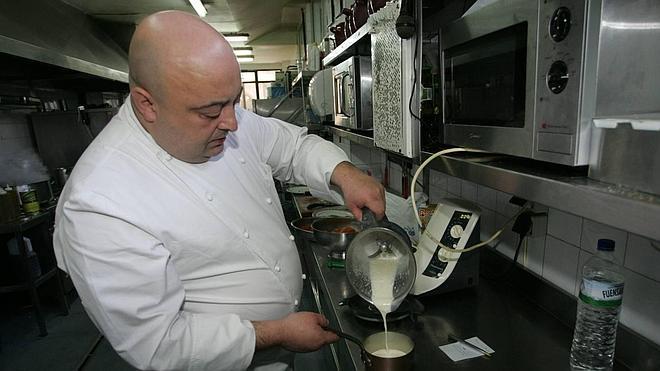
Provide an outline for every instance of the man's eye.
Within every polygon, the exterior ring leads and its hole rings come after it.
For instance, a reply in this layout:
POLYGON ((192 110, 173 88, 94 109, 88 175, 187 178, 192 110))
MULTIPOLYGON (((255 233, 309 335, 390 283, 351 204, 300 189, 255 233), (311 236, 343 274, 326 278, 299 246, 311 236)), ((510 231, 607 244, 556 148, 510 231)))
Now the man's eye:
POLYGON ((200 114, 203 118, 211 120, 216 119, 220 116, 219 112, 218 114, 200 114))

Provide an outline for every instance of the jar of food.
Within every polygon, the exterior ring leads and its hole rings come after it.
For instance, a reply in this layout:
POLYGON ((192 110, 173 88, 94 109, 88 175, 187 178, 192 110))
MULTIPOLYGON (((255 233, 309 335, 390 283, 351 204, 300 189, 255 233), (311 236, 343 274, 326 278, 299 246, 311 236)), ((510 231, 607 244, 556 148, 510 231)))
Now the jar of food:
POLYGON ((24 212, 28 214, 34 214, 39 213, 40 207, 37 195, 36 190, 29 185, 23 185, 16 187, 19 193, 20 199, 21 204, 24 212))

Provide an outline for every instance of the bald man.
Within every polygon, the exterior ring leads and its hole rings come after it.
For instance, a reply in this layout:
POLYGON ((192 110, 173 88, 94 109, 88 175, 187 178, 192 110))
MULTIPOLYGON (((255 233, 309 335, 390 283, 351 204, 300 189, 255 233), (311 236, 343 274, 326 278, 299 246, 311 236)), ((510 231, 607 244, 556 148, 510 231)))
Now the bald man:
POLYGON ((316 313, 297 312, 302 286, 302 272, 296 247, 287 227, 273 180, 307 184, 315 196, 345 203, 359 219, 361 207, 368 207, 380 217, 384 214, 384 187, 351 165, 342 150, 303 129, 272 118, 263 118, 237 106, 241 92, 240 69, 229 44, 213 28, 195 16, 180 12, 161 12, 145 18, 136 29, 129 51, 130 79, 130 98, 80 158, 61 196, 57 207, 54 243, 59 267, 70 274, 86 311, 120 356, 139 369, 174 370, 202 369, 219 370, 263 369, 272 370, 287 369, 292 363, 292 352, 312 351, 338 339, 335 334, 324 330, 328 320, 316 313))

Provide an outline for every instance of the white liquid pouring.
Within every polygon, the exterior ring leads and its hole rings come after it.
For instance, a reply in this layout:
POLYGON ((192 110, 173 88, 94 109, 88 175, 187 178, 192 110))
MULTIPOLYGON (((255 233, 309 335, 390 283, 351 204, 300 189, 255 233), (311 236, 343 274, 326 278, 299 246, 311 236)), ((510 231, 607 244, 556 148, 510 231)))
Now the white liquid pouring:
POLYGON ((381 314, 383 320, 385 332, 385 349, 381 349, 375 352, 374 355, 386 358, 394 358, 406 354, 398 350, 389 350, 386 315, 392 311, 392 303, 394 300, 393 293, 394 285, 398 264, 398 260, 396 256, 391 254, 382 253, 369 260, 370 277, 372 294, 371 300, 381 314))

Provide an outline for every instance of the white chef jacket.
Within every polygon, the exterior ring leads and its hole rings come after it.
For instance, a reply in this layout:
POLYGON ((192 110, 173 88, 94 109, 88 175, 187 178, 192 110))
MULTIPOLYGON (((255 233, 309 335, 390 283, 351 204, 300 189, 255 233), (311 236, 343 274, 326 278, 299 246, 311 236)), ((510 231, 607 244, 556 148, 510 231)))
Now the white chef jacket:
POLYGON ((286 224, 272 178, 308 185, 315 196, 341 202, 341 196, 328 185, 334 166, 348 158, 336 145, 308 133, 305 129, 271 118, 264 118, 237 107, 238 130, 227 135, 223 152, 203 164, 190 164, 175 159, 160 147, 139 123, 128 99, 119 112, 91 144, 79 160, 64 189, 57 206, 54 245, 58 266, 69 274, 90 317, 121 357, 140 369, 239 370, 274 361, 255 352, 255 333, 250 320, 279 319, 296 310, 302 289, 301 265, 295 244, 286 224))

